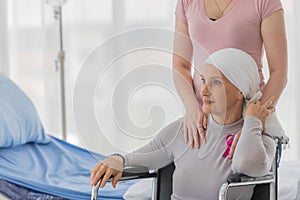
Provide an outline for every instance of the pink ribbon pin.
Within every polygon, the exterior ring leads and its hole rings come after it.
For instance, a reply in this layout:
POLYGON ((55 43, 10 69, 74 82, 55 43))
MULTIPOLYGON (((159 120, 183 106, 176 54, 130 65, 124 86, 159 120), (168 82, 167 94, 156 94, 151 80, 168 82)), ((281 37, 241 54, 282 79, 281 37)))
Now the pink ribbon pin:
POLYGON ((226 140, 227 148, 223 154, 223 158, 226 158, 229 154, 231 146, 233 142, 234 136, 234 134, 229 134, 226 136, 226 140))

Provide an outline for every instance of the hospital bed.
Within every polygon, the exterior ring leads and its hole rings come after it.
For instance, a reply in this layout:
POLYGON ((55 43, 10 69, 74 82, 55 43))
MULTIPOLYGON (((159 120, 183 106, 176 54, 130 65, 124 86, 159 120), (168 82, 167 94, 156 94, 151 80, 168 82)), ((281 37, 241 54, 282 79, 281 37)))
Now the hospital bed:
MULTIPOLYGON (((105 157, 72 145, 56 138, 50 136, 50 140, 48 144, 43 144, 29 143, 9 148, 0 149, 0 179, 3 179, 19 186, 26 187, 32 195, 33 191, 45 194, 49 194, 67 199, 91 199, 90 173, 91 169, 101 160, 105 157)), ((134 182, 123 182, 117 186, 117 190, 113 188, 108 184, 103 190, 99 191, 99 195, 98 199, 104 200, 113 199, 123 199, 123 195, 128 188, 134 182)), ((2 188, 4 196, 9 194, 8 188, 2 188)), ((23 197, 23 199, 29 199, 24 197, 23 197)))
MULTIPOLYGON (((90 172, 95 165, 106 157, 68 143, 45 133, 43 126, 32 102, 22 90, 12 81, 0 73, 0 188, 1 198, 9 197, 9 199, 91 199, 90 172)), ((136 181, 128 181, 118 185, 117 190, 112 188, 109 184, 98 193, 99 199, 103 200, 114 199, 123 199, 124 192, 136 181)))

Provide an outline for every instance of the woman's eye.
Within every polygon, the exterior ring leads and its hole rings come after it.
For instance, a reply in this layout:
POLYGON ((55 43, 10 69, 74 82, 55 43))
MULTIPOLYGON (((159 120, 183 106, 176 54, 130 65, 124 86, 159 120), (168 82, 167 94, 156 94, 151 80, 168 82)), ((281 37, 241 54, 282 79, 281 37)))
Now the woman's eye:
POLYGON ((219 80, 213 80, 213 84, 212 82, 213 85, 219 85, 223 83, 219 80))
POLYGON ((200 79, 203 81, 201 82, 205 84, 205 79, 204 78, 200 79))

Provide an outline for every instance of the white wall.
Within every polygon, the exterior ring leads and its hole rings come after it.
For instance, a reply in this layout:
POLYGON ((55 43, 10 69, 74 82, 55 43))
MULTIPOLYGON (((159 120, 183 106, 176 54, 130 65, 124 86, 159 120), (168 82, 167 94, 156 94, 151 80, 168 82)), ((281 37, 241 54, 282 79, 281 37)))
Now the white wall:
MULTIPOLYGON (((132 0, 128 1, 112 0, 69 0, 63 7, 64 46, 66 51, 65 69, 66 79, 67 123, 69 141, 104 154, 111 153, 120 146, 124 149, 132 149, 146 142, 152 133, 146 130, 155 118, 163 117, 164 124, 183 114, 182 105, 177 102, 178 97, 172 93, 173 89, 171 85, 167 88, 160 85, 147 86, 133 90, 138 78, 143 77, 141 81, 159 77, 146 72, 143 76, 137 76, 131 81, 123 85, 126 92, 115 95, 118 83, 138 71, 143 64, 151 67, 162 65, 171 67, 171 55, 156 49, 130 52, 113 59, 111 57, 120 53, 121 49, 128 48, 138 43, 152 37, 158 43, 153 45, 160 45, 169 39, 162 41, 160 37, 153 34, 142 40, 144 36, 134 37, 122 42, 114 43, 106 47, 105 52, 93 58, 89 61, 91 65, 101 68, 100 63, 107 59, 111 59, 110 65, 95 85, 89 78, 80 86, 83 91, 88 90, 89 86, 96 86, 93 91, 92 106, 93 112, 85 117, 86 105, 74 108, 74 94, 79 75, 81 74, 88 57, 114 37, 125 35, 129 31, 147 27, 153 27, 173 30, 175 17, 174 15, 176 0, 132 0), (131 120, 120 128, 114 118, 121 116, 125 112, 131 120), (75 117, 76 113, 83 117, 81 121, 84 131, 79 130, 75 117), (137 133, 133 136, 126 135, 126 131, 129 127, 137 133), (99 131, 99 122, 105 125, 104 130, 99 131), (114 94, 115 102, 108 98, 114 94), (128 94, 132 95, 127 99, 121 99, 128 94), (92 125, 92 119, 98 123, 92 125), (127 136, 130 142, 124 140, 127 136), (156 62, 151 65, 151 60, 156 62), (122 144, 127 144, 125 148, 122 144)), ((60 137, 60 116, 59 75, 55 70, 54 63, 58 48, 58 28, 53 16, 53 9, 40 0, 0 0, 0 69, 20 85, 31 98, 37 107, 47 132, 60 137)), ((298 74, 300 69, 297 65, 300 61, 298 53, 300 47, 299 4, 299 0, 281 0, 285 8, 285 12, 289 50, 289 80, 288 85, 281 98, 277 110, 280 118, 291 140, 291 147, 286 158, 291 159, 300 158, 300 137, 298 132, 300 115, 298 74)), ((86 96, 80 96, 84 100, 86 96)), ((91 77, 95 74, 91 73, 91 77)))
POLYGON ((0 72, 5 73, 3 74, 9 75, 9 71, 8 66, 9 68, 8 55, 8 46, 7 41, 8 43, 7 28, 7 6, 6 1, 0 1, 0 26, 1 24, 0 33, 0 72))

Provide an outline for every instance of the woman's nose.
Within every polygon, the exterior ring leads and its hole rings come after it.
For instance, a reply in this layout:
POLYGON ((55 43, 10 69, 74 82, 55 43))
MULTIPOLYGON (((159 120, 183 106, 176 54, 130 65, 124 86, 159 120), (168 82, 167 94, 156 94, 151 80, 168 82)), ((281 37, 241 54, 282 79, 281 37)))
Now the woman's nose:
POLYGON ((202 84, 201 94, 202 96, 209 95, 209 89, 207 85, 206 84, 202 84))

